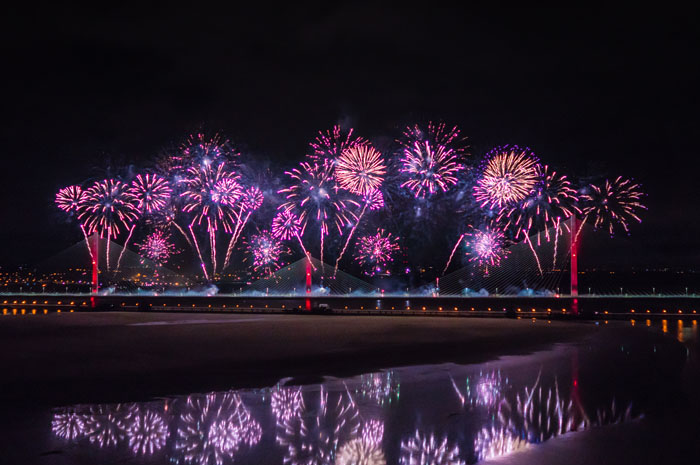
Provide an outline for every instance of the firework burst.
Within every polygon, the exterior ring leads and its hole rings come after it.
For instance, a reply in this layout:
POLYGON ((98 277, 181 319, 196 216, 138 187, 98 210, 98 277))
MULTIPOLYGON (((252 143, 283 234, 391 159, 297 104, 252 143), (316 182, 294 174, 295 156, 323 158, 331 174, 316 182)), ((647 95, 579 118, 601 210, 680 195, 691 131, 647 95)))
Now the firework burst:
POLYGON ((141 214, 152 214, 162 210, 168 205, 172 191, 168 181, 164 178, 156 174, 150 174, 142 175, 140 174, 131 182, 130 193, 135 199, 137 208, 141 214))
POLYGON ((329 234, 329 225, 333 224, 342 236, 343 227, 354 222, 358 219, 351 209, 359 207, 359 203, 354 200, 343 195, 337 186, 333 174, 333 164, 326 159, 321 163, 312 164, 304 162, 299 167, 285 173, 292 178, 292 185, 278 192, 286 196, 286 202, 279 207, 283 210, 297 212, 301 226, 301 236, 303 234, 309 219, 313 219, 319 227, 320 237, 320 256, 323 263, 324 243, 324 237, 329 234))
POLYGON ((167 165, 168 171, 172 174, 183 174, 193 167, 202 169, 222 163, 233 163, 239 154, 232 146, 228 140, 217 134, 211 137, 207 137, 204 133, 191 134, 177 152, 169 158, 167 165))
POLYGON ((282 255, 288 253, 288 249, 269 231, 265 230, 258 234, 251 235, 246 248, 249 256, 251 257, 254 270, 257 272, 261 271, 265 274, 269 274, 280 268, 280 259, 282 255))
POLYGON ((55 203, 57 207, 67 213, 71 214, 77 212, 80 203, 83 197, 83 191, 81 187, 77 185, 72 185, 59 190, 55 197, 55 203))
POLYGON ((386 172, 386 165, 380 152, 368 144, 362 144, 344 150, 341 155, 335 161, 335 175, 341 188, 345 189, 352 193, 360 196, 364 196, 380 188, 384 179, 386 172))
POLYGON ((522 201, 534 191, 537 183, 540 179, 538 167, 538 159, 528 148, 522 149, 517 146, 504 146, 495 148, 485 157, 485 161, 482 167, 481 174, 474 189, 474 195, 476 200, 482 208, 497 209, 499 210, 522 201))
POLYGON ((352 127, 346 133, 339 125, 335 125, 331 130, 323 131, 319 131, 318 135, 310 144, 311 152, 306 156, 317 162, 322 162, 326 160, 332 161, 340 157, 344 151, 367 143, 363 138, 354 136, 352 127))
POLYGON ((143 257, 154 262, 158 265, 161 266, 166 263, 171 257, 173 255, 178 253, 177 249, 170 239, 170 234, 161 230, 157 230, 147 236, 143 243, 137 245, 142 256, 143 257))
POLYGON ((641 190, 641 186, 628 179, 617 177, 614 181, 606 180, 602 186, 590 185, 587 192, 581 196, 583 208, 584 219, 592 218, 595 229, 607 229, 610 235, 614 235, 615 226, 620 226, 629 234, 629 223, 633 220, 640 223, 639 210, 647 208, 640 202, 644 194, 641 190))
POLYGON ((505 237, 502 231, 487 226, 481 229, 475 229, 465 235, 465 243, 467 250, 466 254, 470 262, 475 262, 479 265, 484 267, 500 265, 501 260, 509 254, 509 250, 504 248, 505 237))
POLYGON ((463 159, 467 152, 464 138, 460 138, 459 131, 456 127, 448 130, 443 123, 436 125, 429 123, 427 133, 417 126, 407 128, 399 142, 402 147, 400 154, 400 170, 403 176, 407 178, 400 186, 407 189, 417 198, 423 198, 431 196, 439 191, 445 192, 458 182, 457 174, 465 170, 463 159))
POLYGON ((364 269, 366 274, 371 275, 383 272, 388 264, 393 260, 392 256, 394 252, 399 251, 398 239, 382 229, 378 229, 375 235, 361 237, 358 241, 358 246, 355 259, 364 269))

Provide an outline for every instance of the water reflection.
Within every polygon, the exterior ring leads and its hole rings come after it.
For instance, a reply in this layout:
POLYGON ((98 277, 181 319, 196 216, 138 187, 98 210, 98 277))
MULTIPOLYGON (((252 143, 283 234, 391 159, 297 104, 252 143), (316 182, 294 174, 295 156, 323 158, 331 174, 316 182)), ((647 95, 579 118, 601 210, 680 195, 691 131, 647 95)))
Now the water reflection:
MULTIPOLYGON (((546 352, 472 366, 445 365, 402 368, 343 379, 329 378, 321 384, 301 386, 276 385, 270 388, 206 393, 141 403, 80 405, 57 409, 51 414, 52 446, 92 464, 94 457, 105 463, 127 462, 137 457, 140 463, 168 463, 206 465, 243 464, 335 465, 399 463, 403 465, 458 465, 503 456, 567 433, 617 422, 629 421, 641 416, 650 392, 636 392, 614 383, 607 384, 597 374, 607 366, 612 374, 621 367, 620 361, 634 350, 625 345, 625 351, 605 351, 562 346, 546 352), (583 367, 596 367, 585 376, 583 367)), ((635 376, 645 377, 644 371, 615 373, 632 382, 635 376)))

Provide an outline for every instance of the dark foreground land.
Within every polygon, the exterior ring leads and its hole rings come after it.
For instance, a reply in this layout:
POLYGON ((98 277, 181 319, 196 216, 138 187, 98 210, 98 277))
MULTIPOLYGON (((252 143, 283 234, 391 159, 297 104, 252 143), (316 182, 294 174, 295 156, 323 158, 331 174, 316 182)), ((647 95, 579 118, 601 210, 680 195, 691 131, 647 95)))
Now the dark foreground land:
POLYGON ((134 400, 200 391, 271 385, 284 377, 294 377, 298 383, 316 382, 324 375, 351 375, 386 367, 444 362, 477 363, 505 355, 521 354, 543 349, 553 343, 578 341, 597 331, 595 324, 536 320, 409 318, 357 316, 101 313, 64 313, 44 315, 0 317, 0 390, 3 402, 57 405, 77 402, 134 400))

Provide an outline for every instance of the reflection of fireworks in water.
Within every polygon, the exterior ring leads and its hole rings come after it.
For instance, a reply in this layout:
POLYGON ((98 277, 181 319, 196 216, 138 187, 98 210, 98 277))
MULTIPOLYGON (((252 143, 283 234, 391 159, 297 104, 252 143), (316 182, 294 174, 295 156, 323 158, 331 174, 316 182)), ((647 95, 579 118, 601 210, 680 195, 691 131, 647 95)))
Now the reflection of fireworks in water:
POLYGON ((344 150, 339 158, 335 159, 335 174, 340 187, 354 194, 362 196, 380 188, 384 179, 386 172, 386 166, 380 152, 368 144, 363 144, 344 150))
POLYGON ((516 146, 495 147, 486 157, 481 175, 474 189, 474 196, 482 208, 500 209, 524 200, 533 190, 539 178, 538 167, 538 160, 529 149, 521 149, 516 146))
POLYGON ((583 204, 583 211, 585 220, 591 218, 594 222, 594 228, 599 229, 606 228, 612 237, 614 233, 614 226, 621 225, 625 232, 629 233, 629 222, 633 220, 641 222, 637 211, 647 208, 640 201, 644 194, 640 189, 640 185, 619 176, 613 181, 608 180, 601 186, 590 185, 587 193, 581 196, 583 204))
POLYGON ((168 435, 168 427, 163 417, 158 413, 149 410, 144 413, 139 411, 130 418, 130 423, 126 431, 129 446, 135 455, 149 455, 159 450, 165 445, 168 435))
POLYGON ((177 253, 175 246, 170 240, 170 234, 161 230, 157 230, 147 236, 143 243, 139 244, 136 244, 139 249, 141 255, 145 258, 154 262, 158 265, 163 265, 169 260, 172 255, 177 253))
POLYGON ((401 450, 400 461, 401 465, 464 465, 464 462, 459 458, 460 452, 458 446, 450 444, 445 436, 440 442, 436 438, 432 433, 427 437, 417 430, 414 436, 407 440, 401 442, 401 450))
POLYGON ((465 235, 465 242, 467 249, 466 253, 470 262, 476 262, 481 266, 499 266, 501 261, 511 252, 503 247, 505 239, 503 232, 487 226, 482 229, 475 229, 465 235))
POLYGON ((239 395, 228 392, 221 394, 212 393, 201 396, 192 396, 188 398, 185 410, 181 417, 181 424, 178 428, 175 449, 181 453, 186 462, 205 465, 213 463, 219 465, 223 463, 224 459, 232 459, 237 450, 243 445, 253 446, 259 442, 262 432, 260 425, 252 418, 249 411, 243 404, 239 395))
POLYGON ((52 421, 52 432, 57 436, 63 439, 71 441, 75 440, 81 437, 85 434, 85 423, 82 416, 74 412, 62 412, 60 413, 54 414, 52 421))
POLYGON ((271 399, 271 408, 278 422, 288 422, 293 419, 299 417, 304 409, 304 403, 301 388, 280 388, 272 392, 271 399))
POLYGON ((395 251, 399 250, 398 242, 398 238, 392 236, 391 233, 387 233, 382 229, 378 229, 374 236, 359 237, 355 259, 365 270, 365 274, 372 275, 385 271, 387 265, 393 260, 392 255, 395 251))
POLYGON ((261 233, 252 235, 247 243, 247 252, 252 258, 252 262, 255 272, 262 270, 264 274, 269 274, 275 271, 279 268, 279 261, 282 254, 287 253, 287 248, 268 231, 262 231, 261 233))
POLYGON ((508 379, 503 379, 499 370, 495 370, 487 373, 481 373, 476 377, 467 377, 466 382, 466 386, 464 395, 452 378, 452 384, 455 391, 460 400, 462 406, 468 405, 474 407, 483 407, 491 409, 497 406, 502 400, 504 395, 504 391, 508 385, 508 379))
POLYGON ((366 442, 361 439, 353 439, 340 447, 335 461, 335 465, 386 465, 386 460, 384 454, 380 447, 376 443, 366 442))
POLYGON ((291 177, 292 185, 278 192, 286 196, 286 202, 279 207, 283 210, 290 211, 298 215, 301 226, 301 235, 303 235, 309 219, 315 219, 320 233, 320 258, 323 263, 324 245, 324 237, 329 234, 329 224, 335 224, 338 233, 342 235, 343 227, 357 220, 356 216, 351 209, 360 206, 357 202, 343 193, 344 191, 337 189, 333 173, 333 163, 325 159, 322 163, 301 163, 299 167, 285 173, 291 177))
POLYGON ((448 131, 444 124, 435 125, 430 123, 426 134, 417 126, 407 128, 404 132, 404 136, 399 142, 403 146, 400 157, 400 170, 402 174, 409 178, 400 185, 406 188, 416 197, 424 198, 432 195, 439 191, 444 192, 457 183, 457 174, 465 169, 461 159, 466 153, 466 147, 462 144, 464 140, 459 138, 459 130, 455 127, 448 131))
POLYGON ((322 387, 319 397, 319 406, 317 411, 310 415, 306 414, 292 418, 287 421, 278 421, 277 443, 286 448, 284 463, 296 465, 321 465, 334 463, 336 452, 339 444, 343 444, 357 437, 359 429, 358 412, 349 397, 344 394, 337 394, 336 400, 328 402, 329 394, 322 387))
POLYGON ((90 414, 86 417, 86 435, 91 443, 98 445, 100 447, 106 447, 115 446, 126 437, 126 426, 124 419, 129 413, 123 410, 121 404, 115 408, 104 406, 98 406, 91 410, 90 414))
POLYGON ((354 137, 352 127, 347 132, 343 131, 339 125, 335 125, 332 129, 324 132, 320 130, 314 141, 309 144, 313 152, 306 156, 316 161, 322 162, 326 160, 332 161, 339 157, 344 151, 367 143, 362 137, 354 137))
POLYGON ((474 450, 479 461, 498 457, 509 454, 515 451, 526 447, 528 443, 514 434, 509 428, 492 426, 482 428, 477 434, 474 444, 474 450))
POLYGON ((366 374, 361 375, 360 381, 360 385, 355 391, 356 394, 365 399, 370 400, 381 406, 386 403, 390 403, 398 399, 400 386, 393 371, 382 372, 366 374))
POLYGON ((382 421, 375 419, 371 419, 364 422, 361 429, 361 433, 362 441, 375 444, 380 446, 383 440, 384 434, 384 424, 382 421))

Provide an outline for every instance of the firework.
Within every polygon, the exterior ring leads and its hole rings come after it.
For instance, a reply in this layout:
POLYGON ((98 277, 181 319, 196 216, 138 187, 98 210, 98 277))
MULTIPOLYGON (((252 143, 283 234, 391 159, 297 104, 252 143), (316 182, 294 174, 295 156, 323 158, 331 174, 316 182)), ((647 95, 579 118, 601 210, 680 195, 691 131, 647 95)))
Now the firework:
POLYGON ((602 186, 590 185, 586 193, 581 196, 583 207, 584 220, 591 218, 596 229, 607 229, 612 237, 616 225, 621 226, 629 234, 629 223, 633 220, 640 222, 639 209, 647 209, 640 201, 644 195, 641 190, 641 186, 628 179, 617 177, 614 181, 606 180, 602 186))
POLYGON ((191 168, 195 168, 204 169, 210 166, 214 166, 223 162, 229 164, 234 162, 239 154, 231 145, 229 141, 217 134, 212 137, 208 137, 204 134, 198 133, 189 136, 179 150, 166 161, 166 167, 168 172, 176 175, 185 173, 191 168))
POLYGON ((392 260, 392 256, 394 252, 399 250, 398 239, 382 229, 378 229, 375 235, 361 237, 358 241, 358 246, 355 259, 361 266, 365 268, 365 274, 372 275, 381 273, 392 260))
POLYGON ((237 220, 235 206, 241 194, 241 187, 238 181, 238 176, 231 172, 226 170, 225 164, 221 163, 214 167, 208 166, 204 168, 192 167, 187 170, 187 177, 183 180, 186 188, 181 195, 185 202, 183 211, 194 214, 189 227, 205 276, 208 279, 205 265, 192 226, 204 223, 209 236, 211 253, 212 269, 215 274, 217 268, 216 253, 216 233, 220 226, 228 233, 232 233, 237 220))
POLYGON ((306 156, 316 162, 322 162, 326 160, 332 161, 338 158, 346 150, 365 144, 366 142, 363 138, 353 136, 353 130, 351 127, 347 132, 343 131, 339 125, 335 125, 332 129, 324 132, 320 130, 314 141, 310 143, 311 152, 306 156))
POLYGON ((176 247, 170 240, 170 234, 161 230, 157 230, 147 236, 143 243, 137 245, 143 257, 154 262, 159 266, 165 264, 170 258, 174 254, 178 253, 176 247))
POLYGON ((440 441, 432 434, 428 435, 424 435, 417 430, 413 437, 401 443, 400 465, 464 465, 465 462, 459 459, 460 452, 458 446, 448 443, 446 436, 440 441))
POLYGON ((288 422, 300 416, 304 409, 304 402, 301 389, 299 388, 281 388, 274 391, 271 396, 271 408, 278 422, 288 422))
POLYGON ((185 462, 199 464, 212 464, 221 465, 226 460, 231 460, 236 452, 244 445, 252 446, 258 443, 262 434, 261 426, 254 420, 238 395, 228 392, 221 394, 212 393, 201 396, 192 396, 188 398, 177 434, 175 445, 175 450, 182 454, 185 462))
POLYGON ((139 174, 131 184, 130 192, 136 201, 136 206, 141 214, 151 214, 163 210, 169 202, 172 191, 168 182, 166 179, 156 174, 149 174, 143 175, 139 174))
POLYGON ((278 421, 276 442, 286 449, 284 463, 297 464, 330 464, 335 463, 335 457, 338 446, 357 437, 359 430, 359 416, 354 403, 346 394, 338 394, 329 400, 329 393, 322 387, 319 396, 319 403, 315 410, 293 417, 287 421, 278 421))
POLYGON ((324 245, 324 237, 329 234, 329 224, 334 224, 341 235, 343 227, 357 220, 356 216, 352 211, 352 207, 359 207, 358 202, 343 195, 337 188, 333 174, 333 164, 326 159, 321 163, 301 163, 299 167, 285 173, 292 178, 292 185, 278 192, 286 196, 286 202, 279 208, 297 213, 301 224, 301 236, 310 218, 318 224, 320 235, 320 258, 323 263, 324 245))
POLYGON ((506 455, 523 448, 527 446, 528 442, 520 438, 510 429, 500 426, 483 427, 477 434, 474 444, 474 450, 479 461, 490 459, 506 455))
POLYGON ((126 426, 123 413, 119 408, 112 409, 105 406, 97 406, 86 418, 86 435, 91 443, 98 445, 100 447, 110 447, 115 446, 125 438, 126 434, 126 426))
POLYGON ((248 241, 247 246, 247 252, 252 259, 252 263, 255 271, 263 270, 264 274, 269 274, 277 270, 280 266, 279 261, 282 254, 288 253, 287 248, 269 231, 265 230, 258 234, 252 235, 248 241))
POLYGON ((368 144, 362 144, 344 150, 339 158, 335 159, 335 175, 341 188, 345 189, 354 194, 362 196, 366 195, 380 188, 386 173, 386 166, 381 153, 377 150, 368 144))
POLYGON ((474 195, 476 200, 482 208, 496 209, 500 210, 506 207, 520 202, 532 193, 540 179, 538 167, 538 159, 529 149, 506 145, 502 147, 497 147, 488 154, 482 167, 481 174, 474 189, 474 195))
POLYGON ((240 204, 238 214, 236 215, 237 221, 229 242, 223 267, 224 271, 229 265, 232 252, 241 234, 253 212, 260 208, 264 200, 264 196, 262 192, 259 188, 252 186, 242 192, 239 204, 240 204))
MULTIPOLYGON (((55 203, 58 208, 72 216, 72 215, 77 214, 80 204, 84 197, 84 193, 81 187, 76 185, 75 185, 60 189, 55 198, 55 203)), ((88 251, 92 260, 95 261, 95 256, 90 245, 87 232, 83 223, 80 223, 80 227, 83 234, 88 251)))
POLYGON ((96 232, 103 238, 106 234, 107 240, 106 264, 108 272, 110 268, 110 255, 109 251, 111 239, 119 235, 121 226, 131 231, 131 225, 138 219, 138 210, 132 197, 128 185, 120 181, 111 179, 96 182, 84 192, 83 196, 78 206, 78 219, 88 235, 96 232))
POLYGON ((277 213, 272 222, 271 231, 272 236, 281 240, 291 240, 295 238, 297 239, 302 250, 309 260, 311 264, 311 257, 304 245, 300 235, 301 229, 301 223, 298 217, 293 212, 282 210, 277 213))
POLYGON ((498 266, 502 260, 509 254, 509 250, 504 248, 504 244, 505 238, 503 232, 487 226, 481 229, 475 229, 465 235, 465 242, 467 249, 466 255, 469 257, 469 262, 476 262, 481 266, 498 266))
POLYGON ((131 418, 131 422, 126 431, 129 446, 135 455, 150 455, 159 450, 164 446, 168 437, 168 426, 161 414, 151 411, 147 411, 144 413, 138 412, 131 418))
POLYGON ((398 141, 402 146, 400 153, 400 171, 406 179, 400 186, 407 189, 417 198, 423 198, 431 196, 439 191, 445 192, 458 182, 457 174, 465 170, 463 159, 467 152, 464 140, 459 137, 459 130, 455 127, 448 129, 443 123, 436 125, 430 122, 426 133, 419 126, 409 127, 404 132, 404 137, 398 141))
POLYGON ((73 441, 81 437, 85 434, 85 422, 82 416, 72 411, 66 411, 54 414, 51 425, 53 434, 65 440, 73 441))

